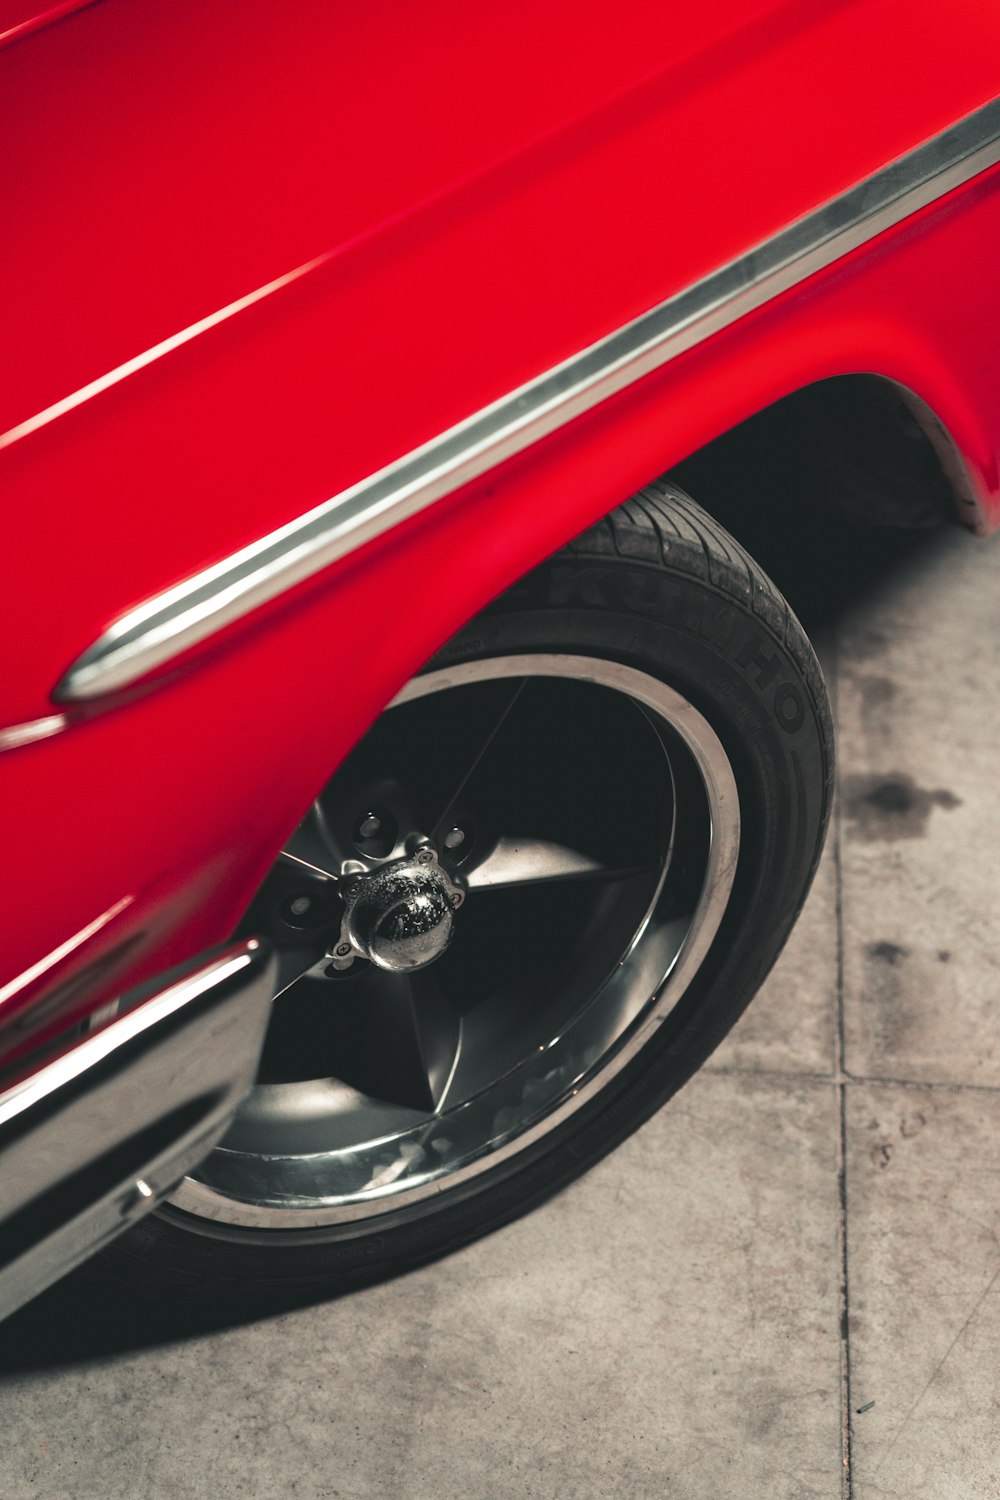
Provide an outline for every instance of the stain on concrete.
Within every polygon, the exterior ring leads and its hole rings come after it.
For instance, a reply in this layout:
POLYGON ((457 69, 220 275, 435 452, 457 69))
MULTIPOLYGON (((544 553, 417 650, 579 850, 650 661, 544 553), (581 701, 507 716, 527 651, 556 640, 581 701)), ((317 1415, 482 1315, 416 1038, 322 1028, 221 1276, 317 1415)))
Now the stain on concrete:
POLYGON ((884 631, 872 628, 860 629, 851 639, 850 652, 853 659, 857 661, 868 660, 881 654, 891 643, 889 635, 884 631))
POLYGON ((913 978, 911 971, 912 949, 887 939, 864 945, 865 963, 863 993, 868 1027, 880 1053, 891 1058, 905 1050, 915 1017, 909 1002, 913 978))
MULTIPOLYGON (((896 1145, 891 1135, 886 1132, 873 1142, 869 1149, 869 1158, 873 1166, 880 1171, 887 1169, 892 1162, 896 1149, 896 1145)), ((899 1135, 906 1141, 911 1140, 927 1126, 927 1116, 918 1109, 901 1116, 899 1120, 899 1135)), ((869 1125, 869 1129, 878 1128, 878 1121, 872 1120, 869 1125)))
POLYGON ((855 775, 845 778, 843 786, 844 806, 850 833, 865 843, 926 837, 931 813, 936 808, 951 810, 961 805, 961 799, 947 788, 927 789, 919 787, 911 777, 902 773, 891 772, 880 775, 870 776, 855 775))
POLYGON ((939 950, 937 956, 939 962, 944 963, 950 962, 951 954, 949 950, 939 950))
POLYGON ((896 967, 902 963, 911 954, 909 949, 889 941, 883 940, 870 946, 869 953, 874 960, 896 967))
POLYGON ((867 717, 874 717, 897 697, 898 690, 896 684, 888 677, 876 675, 862 674, 855 679, 860 694, 862 713, 867 717))

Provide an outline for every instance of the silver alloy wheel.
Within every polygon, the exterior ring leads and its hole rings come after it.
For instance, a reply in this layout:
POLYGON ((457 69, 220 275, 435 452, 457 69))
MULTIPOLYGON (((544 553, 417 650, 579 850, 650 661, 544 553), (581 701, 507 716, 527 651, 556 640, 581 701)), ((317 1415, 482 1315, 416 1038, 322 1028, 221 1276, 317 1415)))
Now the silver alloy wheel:
MULTIPOLYGON (((710 948, 730 899, 740 845, 739 797, 728 757, 712 727, 691 703, 655 677, 615 662, 584 656, 528 654, 473 661, 419 675, 399 694, 379 721, 416 755, 420 734, 443 708, 445 725, 461 723, 463 705, 503 689, 502 708, 423 837, 469 892, 456 922, 455 948, 424 971, 430 977, 462 961, 462 926, 495 902, 512 901, 513 920, 485 927, 500 944, 465 970, 488 988, 492 973, 508 975, 507 990, 459 1005, 413 991, 411 976, 381 975, 360 960, 346 976, 324 960, 300 966, 276 1004, 292 1030, 301 1014, 334 1017, 346 1006, 363 1030, 366 1008, 347 996, 371 996, 387 1049, 396 1043, 384 1016, 421 1017, 414 1043, 423 1059, 446 1031, 428 1101, 399 1100, 378 1080, 371 1094, 349 1082, 351 1029, 335 1058, 312 1043, 311 1076, 264 1074, 224 1144, 174 1193, 171 1205, 219 1232, 350 1227, 436 1199, 538 1141, 601 1091, 655 1035, 675 1009, 710 948), (524 828, 495 827, 475 842, 475 783, 513 787, 511 808, 531 778, 536 814, 546 795, 578 819, 578 837, 531 836, 524 828), (612 775, 626 788, 601 823, 612 775), (595 847, 601 843, 642 857, 610 859, 595 847), (523 1004, 509 985, 520 973, 528 989, 523 1004), (474 814, 463 828, 463 798, 474 814)), ((401 844, 335 866, 321 848, 329 819, 319 805, 289 846, 289 861, 336 893, 344 879, 399 855, 401 844)), ((355 852, 371 849, 382 819, 363 801, 356 813, 355 852)), ((424 760, 432 773, 447 759, 448 739, 439 737, 424 760)), ((328 789, 336 802, 343 779, 339 772, 328 789)), ((351 759, 363 766, 366 740, 351 759)))

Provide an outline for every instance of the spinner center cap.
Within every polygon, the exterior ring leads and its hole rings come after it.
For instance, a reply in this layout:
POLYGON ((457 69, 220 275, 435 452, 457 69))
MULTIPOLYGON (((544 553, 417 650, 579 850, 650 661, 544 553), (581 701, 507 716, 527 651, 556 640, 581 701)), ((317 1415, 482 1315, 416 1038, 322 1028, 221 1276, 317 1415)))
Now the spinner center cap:
POLYGON ((453 937, 455 909, 462 903, 463 893, 440 867, 433 849, 425 848, 358 878, 348 893, 341 940, 348 942, 354 951, 385 971, 406 972, 421 969, 441 956, 453 937))

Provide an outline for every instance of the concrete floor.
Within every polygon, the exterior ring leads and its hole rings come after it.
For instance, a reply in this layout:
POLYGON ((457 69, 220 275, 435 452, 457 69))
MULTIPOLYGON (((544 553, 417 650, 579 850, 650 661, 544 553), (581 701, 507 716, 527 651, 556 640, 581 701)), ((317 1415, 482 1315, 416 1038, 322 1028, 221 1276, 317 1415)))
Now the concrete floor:
POLYGON ((1 1500, 155 1497, 559 1497, 694 1500, 967 1500, 1000 1496, 1000 980, 1000 917, 993 879, 1000 828, 995 762, 1000 666, 1000 548, 951 532, 876 547, 877 559, 858 571, 848 546, 813 616, 835 695, 841 759, 840 809, 820 874, 793 940, 755 1005, 707 1069, 620 1151, 539 1212, 438 1265, 342 1299, 237 1327, 172 1330, 168 1320, 78 1295, 76 1280, 45 1296, 0 1330, 1 1500))

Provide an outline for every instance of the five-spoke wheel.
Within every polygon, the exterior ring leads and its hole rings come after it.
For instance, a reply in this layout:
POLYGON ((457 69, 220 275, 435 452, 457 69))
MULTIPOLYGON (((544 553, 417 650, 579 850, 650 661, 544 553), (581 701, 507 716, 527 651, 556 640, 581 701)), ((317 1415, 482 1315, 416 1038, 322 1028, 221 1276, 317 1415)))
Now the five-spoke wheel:
POLYGON ((267 932, 280 950, 282 979, 259 1082, 224 1144, 174 1199, 178 1206, 230 1224, 308 1226, 362 1219, 480 1171, 581 1106, 646 1043, 707 951, 728 902, 739 853, 739 801, 729 758, 707 720, 673 689, 640 671, 593 657, 537 654, 494 658, 423 675, 404 691, 307 813, 247 918, 250 929, 267 932))

